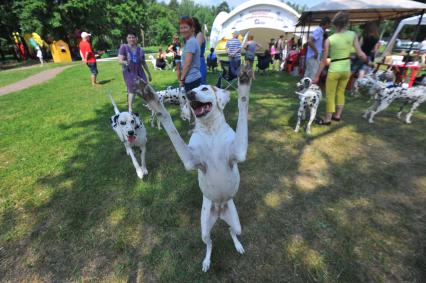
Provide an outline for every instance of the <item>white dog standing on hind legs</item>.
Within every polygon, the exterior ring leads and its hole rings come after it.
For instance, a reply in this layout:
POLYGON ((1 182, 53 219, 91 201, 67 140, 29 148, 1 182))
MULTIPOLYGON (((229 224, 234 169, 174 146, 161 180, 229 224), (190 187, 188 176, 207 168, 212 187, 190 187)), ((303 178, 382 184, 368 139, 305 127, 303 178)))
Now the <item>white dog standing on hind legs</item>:
POLYGON ((247 65, 242 71, 239 77, 238 92, 238 102, 239 114, 236 132, 227 124, 223 112, 224 108, 230 99, 230 92, 211 86, 203 85, 188 92, 188 97, 195 120, 195 127, 188 145, 182 139, 174 125, 169 114, 160 102, 156 93, 149 84, 139 79, 136 84, 139 93, 156 113, 173 144, 186 170, 198 170, 198 179, 200 188, 203 194, 203 201, 201 215, 201 228, 202 240, 207 245, 206 254, 202 264, 202 269, 205 273, 210 266, 212 247, 210 232, 218 218, 224 220, 230 227, 230 234, 236 249, 240 253, 244 253, 244 249, 237 237, 241 232, 241 227, 237 211, 233 199, 239 187, 240 179, 237 163, 245 161, 248 145, 248 109, 249 97, 252 75, 252 69, 247 65))
POLYGON ((120 112, 117 106, 110 93, 109 92, 109 96, 113 105, 115 114, 110 119, 111 126, 125 147, 127 155, 129 155, 136 170, 138 177, 142 180, 144 175, 148 174, 145 161, 145 156, 147 139, 146 132, 145 128, 138 115, 139 114, 128 112, 120 112), (139 147, 141 154, 141 163, 140 166, 134 154, 133 147, 139 147))

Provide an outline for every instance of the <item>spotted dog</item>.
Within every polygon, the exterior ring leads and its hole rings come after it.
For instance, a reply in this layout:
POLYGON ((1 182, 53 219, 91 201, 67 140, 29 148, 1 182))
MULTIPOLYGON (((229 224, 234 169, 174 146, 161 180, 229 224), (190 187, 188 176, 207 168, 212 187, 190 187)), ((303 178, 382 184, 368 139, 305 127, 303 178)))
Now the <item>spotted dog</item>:
POLYGON ((126 150, 127 155, 130 155, 133 164, 136 170, 136 172, 139 178, 142 179, 144 175, 148 174, 145 161, 145 156, 147 139, 146 132, 145 128, 138 115, 139 114, 128 112, 119 112, 119 111, 115 102, 113 99, 111 94, 109 94, 111 101, 113 105, 115 114, 110 119, 111 127, 116 133, 119 138, 123 143, 126 150), (141 154, 141 166, 138 162, 133 151, 133 147, 139 147, 141 154))
POLYGON ((241 232, 241 227, 236 207, 233 199, 239 188, 240 179, 238 164, 246 159, 248 144, 248 111, 249 97, 252 75, 251 66, 245 66, 240 73, 238 83, 238 107, 239 111, 236 132, 231 128, 225 119, 223 111, 226 105, 231 100, 229 91, 206 85, 202 85, 194 89, 187 94, 191 109, 195 117, 195 126, 188 145, 184 142, 174 125, 169 113, 160 102, 157 93, 144 81, 138 78, 137 83, 138 93, 156 113, 184 165, 186 170, 197 170, 199 185, 203 195, 203 200, 201 212, 201 233, 203 242, 207 245, 206 254, 202 264, 202 269, 205 273, 210 266, 212 247, 212 241, 209 234, 215 223, 219 218, 225 221, 230 227, 230 234, 236 249, 240 254, 244 253, 244 249, 237 237, 241 232))
MULTIPOLYGON (((156 92, 159 98, 160 103, 166 103, 174 105, 179 105, 181 112, 181 119, 185 121, 190 121, 191 117, 191 113, 186 97, 184 88, 173 88, 170 86, 165 90, 156 92)), ((151 108, 151 116, 150 120, 151 124, 151 127, 153 127, 156 119, 156 113, 151 108)), ((157 118, 157 129, 161 129, 160 121, 157 118)))
POLYGON ((153 55, 149 55, 148 58, 147 62, 148 61, 151 62, 152 66, 153 65, 154 70, 158 70, 161 71, 162 69, 158 67, 157 68, 156 61, 156 60, 153 55))
POLYGON ((299 95, 300 105, 298 111, 298 118, 297 123, 295 128, 295 132, 299 131, 301 120, 306 118, 306 111, 309 110, 310 112, 310 118, 306 130, 307 133, 310 134, 310 129, 311 125, 315 118, 318 106, 322 97, 322 92, 318 85, 312 84, 311 78, 302 78, 297 84, 297 90, 295 93, 299 95))
POLYGON ((405 105, 410 105, 411 107, 410 111, 406 115, 405 122, 409 124, 411 123, 411 118, 414 112, 422 102, 426 101, 426 86, 419 86, 408 88, 404 86, 395 86, 397 87, 384 88, 376 95, 375 99, 375 103, 364 113, 363 118, 369 118, 369 123, 374 123, 374 117, 380 112, 386 109, 393 101, 398 100, 402 101, 403 103, 398 112, 396 117, 401 118, 405 105))
POLYGON ((358 78, 355 82, 352 89, 351 93, 354 97, 360 93, 366 94, 368 97, 373 98, 376 93, 380 91, 383 87, 384 82, 392 81, 394 76, 393 72, 389 70, 384 71, 381 70, 377 71, 372 71, 368 73, 362 78, 358 78))

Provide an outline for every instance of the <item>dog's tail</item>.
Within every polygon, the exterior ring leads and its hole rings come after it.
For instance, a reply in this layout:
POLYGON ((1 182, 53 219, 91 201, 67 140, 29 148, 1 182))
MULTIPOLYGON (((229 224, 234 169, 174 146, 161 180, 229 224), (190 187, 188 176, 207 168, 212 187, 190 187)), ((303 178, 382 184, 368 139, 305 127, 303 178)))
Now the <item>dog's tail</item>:
POLYGON ((116 104, 112 96, 112 95, 111 91, 108 91, 108 94, 111 100, 113 107, 114 107, 114 111, 116 115, 120 113, 116 104))

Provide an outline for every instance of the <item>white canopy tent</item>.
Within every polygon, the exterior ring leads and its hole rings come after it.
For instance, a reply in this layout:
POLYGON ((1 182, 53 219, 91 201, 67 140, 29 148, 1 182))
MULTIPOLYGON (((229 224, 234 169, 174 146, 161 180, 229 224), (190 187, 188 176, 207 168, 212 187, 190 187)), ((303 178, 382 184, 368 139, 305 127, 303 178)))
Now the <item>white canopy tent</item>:
POLYGON ((376 20, 397 19, 420 14, 426 10, 426 4, 409 0, 328 0, 318 4, 303 12, 299 20, 298 25, 305 25, 309 23, 318 24, 324 16, 331 18, 339 11, 345 11, 349 13, 351 23, 362 23, 376 20))
POLYGON ((276 38, 286 33, 294 33, 297 21, 300 15, 293 9, 289 6, 277 0, 252 0, 244 2, 229 13, 223 12, 219 13, 215 19, 212 28, 210 38, 210 47, 216 47, 219 51, 224 49, 224 43, 231 37, 233 30, 238 30, 241 34, 245 34, 249 31, 254 37, 257 43, 261 45, 263 49, 268 48, 268 44, 272 38, 276 38))
MULTIPOLYGON (((421 15, 417 16, 416 16, 405 19, 401 21, 394 32, 385 49, 382 56, 385 56, 390 54, 391 53, 397 38, 400 32, 404 26, 408 25, 412 25, 414 26, 419 24, 420 16, 421 15)), ((420 25, 426 25, 426 14, 424 14, 420 23, 420 25)))

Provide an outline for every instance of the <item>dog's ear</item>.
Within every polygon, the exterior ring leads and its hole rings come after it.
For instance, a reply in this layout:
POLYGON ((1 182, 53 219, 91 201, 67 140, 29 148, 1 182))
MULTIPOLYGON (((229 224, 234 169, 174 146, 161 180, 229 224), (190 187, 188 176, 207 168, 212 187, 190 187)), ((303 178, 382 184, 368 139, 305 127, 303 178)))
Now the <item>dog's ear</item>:
POLYGON ((140 113, 134 112, 132 112, 135 116, 140 117, 139 114, 140 113))
POLYGON ((135 129, 138 129, 140 126, 141 122, 139 116, 139 114, 137 113, 133 113, 132 111, 131 115, 132 113, 132 117, 135 121, 135 129))
POLYGON ((113 117, 113 121, 116 125, 117 124, 119 116, 119 114, 118 114, 113 117))
POLYGON ((304 78, 303 80, 303 84, 306 89, 310 87, 312 83, 312 80, 309 78, 304 78))
POLYGON ((230 92, 226 90, 221 89, 214 86, 212 86, 212 88, 216 96, 217 104, 220 109, 223 110, 228 102, 230 101, 230 92))

